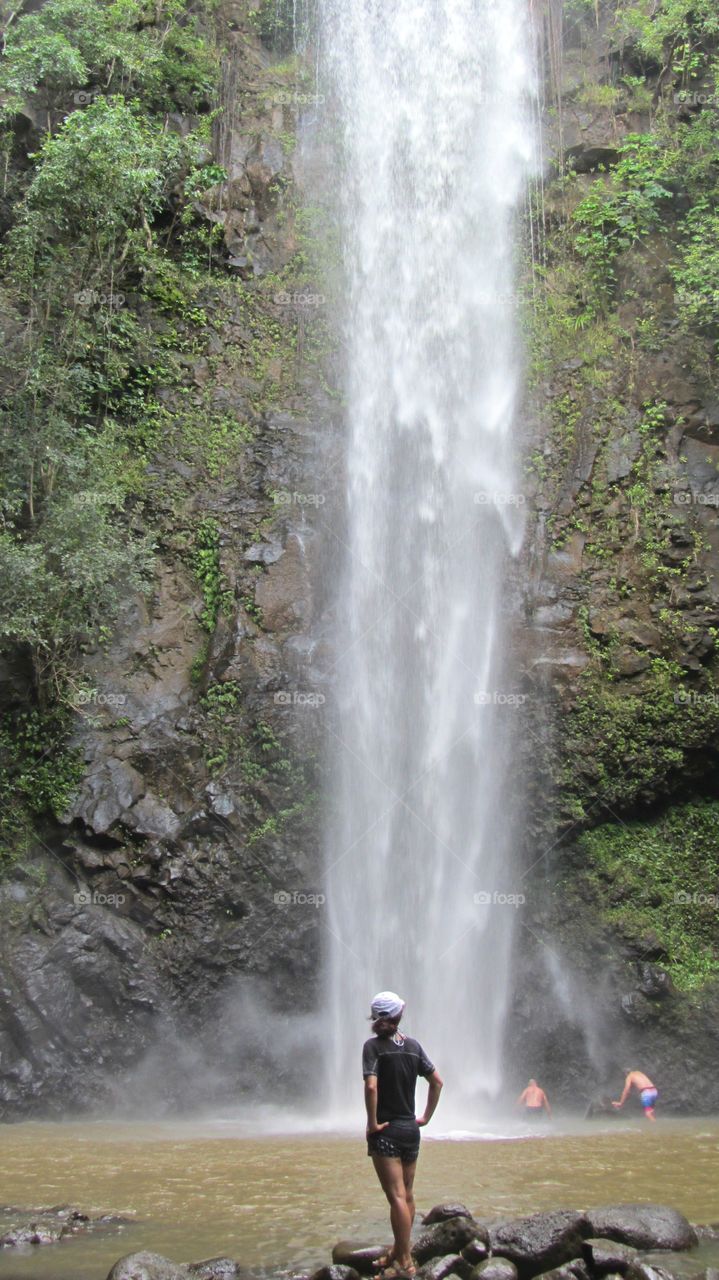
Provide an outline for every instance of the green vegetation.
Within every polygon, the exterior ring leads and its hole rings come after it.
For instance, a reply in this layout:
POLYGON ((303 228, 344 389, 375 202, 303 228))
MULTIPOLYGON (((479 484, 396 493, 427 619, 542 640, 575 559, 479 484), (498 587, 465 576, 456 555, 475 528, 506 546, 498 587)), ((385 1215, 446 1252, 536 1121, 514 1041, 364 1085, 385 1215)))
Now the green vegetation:
POLYGON ((204 605, 201 617, 201 623, 204 629, 210 633, 214 631, 220 612, 229 612, 232 605, 232 592, 227 588, 220 566, 220 531, 215 519, 208 517, 202 520, 198 526, 196 533, 194 559, 195 574, 201 587, 204 605))
POLYGON ((80 755, 66 746, 67 714, 57 711, 43 715, 37 710, 5 717, 0 722, 0 870, 11 864, 29 848, 32 840, 35 819, 50 812, 58 818, 66 811, 83 771, 80 755))
POLYGON ((598 177, 572 214, 575 251, 585 265, 586 303, 590 316, 594 315, 614 296, 617 284, 616 267, 618 257, 642 238, 646 238, 660 226, 667 202, 672 200, 672 192, 664 182, 672 166, 672 155, 650 135, 630 135, 620 147, 620 161, 606 178, 598 177))
POLYGON ((659 820, 602 826, 583 834, 578 845, 584 869, 578 875, 595 900, 600 916, 641 948, 650 937, 666 954, 666 967, 678 988, 688 990, 699 988, 707 979, 719 976, 716 922, 719 905, 719 853, 717 847, 718 803, 699 802, 670 808, 659 820))
POLYGON ((292 50, 296 34, 295 29, 295 16, 303 17, 304 5, 298 5, 297 0, 260 0, 251 18, 252 24, 263 43, 276 54, 286 55, 292 50))
MULTIPOLYGON (((107 642, 127 600, 151 586, 155 538, 141 515, 148 493, 147 466, 168 424, 156 390, 174 377, 171 341, 148 322, 148 307, 168 278, 181 278, 186 301, 197 248, 188 209, 196 192, 217 180, 217 169, 204 163, 207 126, 184 136, 168 127, 167 112, 190 112, 208 120, 219 60, 185 0, 160 0, 152 5, 129 0, 49 0, 39 12, 10 18, 0 67, 0 142, 6 163, 0 318, 5 337, 5 362, 0 384, 0 587, 4 599, 0 651, 27 675, 33 706, 5 770, 19 795, 18 821, 62 808, 77 771, 64 744, 84 653, 107 642), (34 153, 27 155, 14 129, 16 114, 28 106, 42 111, 47 124, 34 153)), ((212 425, 209 450, 215 468, 223 445, 221 430, 212 425)))
MULTIPOLYGON (((552 551, 559 551, 574 534, 582 547, 580 590, 590 605, 577 606, 577 637, 590 659, 574 705, 562 722, 554 773, 564 818, 584 824, 650 804, 714 754, 719 743, 716 648, 706 651, 714 617, 710 606, 703 626, 701 557, 704 545, 695 509, 675 499, 678 475, 670 440, 682 422, 674 400, 674 384, 689 376, 707 403, 716 398, 719 327, 719 169, 716 162, 719 131, 719 14, 711 0, 622 1, 612 9, 616 47, 626 47, 632 73, 609 85, 588 81, 570 92, 585 109, 645 112, 644 128, 610 140, 618 159, 603 171, 562 173, 544 194, 550 217, 534 243, 541 250, 527 271, 525 319, 530 355, 530 384, 542 404, 547 383, 552 386, 546 448, 530 457, 528 471, 541 492, 552 551), (593 612, 619 619, 622 600, 633 601, 651 621, 649 649, 613 624, 592 631, 593 612), (686 646, 701 634, 703 671, 687 683, 686 646), (676 365, 676 375, 657 385, 663 370, 659 352, 676 365), (587 476, 576 487, 576 475, 588 456, 587 476)), ((574 20, 594 25, 594 4, 571 0, 574 20)))
POLYGON ((581 680, 579 698, 563 722, 562 754, 565 762, 559 781, 565 816, 576 821, 594 821, 608 809, 625 810, 641 802, 647 803, 657 794, 666 794, 666 788, 691 762, 695 754, 705 749, 719 735, 719 700, 708 687, 697 693, 686 692, 681 667, 662 658, 654 658, 639 684, 620 687, 595 664, 581 680))
POLYGON ((197 21, 185 0, 160 0, 152 4, 129 0, 102 2, 83 0, 51 0, 37 12, 21 16, 7 27, 0 81, 6 117, 21 109, 27 100, 39 99, 49 113, 85 105, 100 95, 121 95, 125 100, 137 102, 146 112, 193 111, 204 108, 213 94, 216 76, 216 57, 199 31, 197 21))

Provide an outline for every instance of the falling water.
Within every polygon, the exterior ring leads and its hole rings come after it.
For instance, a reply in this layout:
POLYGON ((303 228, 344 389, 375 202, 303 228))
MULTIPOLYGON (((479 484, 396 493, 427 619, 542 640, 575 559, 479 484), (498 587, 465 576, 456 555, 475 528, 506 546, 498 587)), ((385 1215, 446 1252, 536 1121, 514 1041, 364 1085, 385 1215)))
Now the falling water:
POLYGON ((421 1039, 448 1079, 446 1112, 475 1116, 500 1087, 502 1038, 516 910, 505 898, 521 890, 511 862, 519 800, 511 767, 511 741, 521 708, 507 659, 509 599, 507 568, 521 541, 523 500, 515 469, 515 417, 521 374, 514 319, 515 210, 521 203, 533 146, 526 105, 531 79, 524 0, 322 0, 320 8, 330 96, 339 112, 343 162, 341 181, 346 280, 347 409, 347 512, 337 604, 336 720, 329 732, 335 782, 327 850, 328 935, 327 998, 334 1038, 330 1087, 338 1113, 358 1094, 358 1055, 374 990, 394 987, 407 999, 406 1029, 421 1039))

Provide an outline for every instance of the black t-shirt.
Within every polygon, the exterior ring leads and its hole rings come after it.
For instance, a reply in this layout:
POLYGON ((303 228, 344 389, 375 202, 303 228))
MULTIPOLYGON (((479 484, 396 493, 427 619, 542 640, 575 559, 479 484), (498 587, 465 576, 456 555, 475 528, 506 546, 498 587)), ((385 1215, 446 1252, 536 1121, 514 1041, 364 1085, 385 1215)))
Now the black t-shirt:
POLYGON ((393 1038, 374 1037, 364 1042, 362 1058, 363 1076, 376 1075, 378 1080, 378 1097, 377 1118, 379 1123, 399 1119, 415 1119, 415 1087, 418 1076, 428 1077, 435 1069, 419 1042, 407 1036, 398 1044, 393 1038))

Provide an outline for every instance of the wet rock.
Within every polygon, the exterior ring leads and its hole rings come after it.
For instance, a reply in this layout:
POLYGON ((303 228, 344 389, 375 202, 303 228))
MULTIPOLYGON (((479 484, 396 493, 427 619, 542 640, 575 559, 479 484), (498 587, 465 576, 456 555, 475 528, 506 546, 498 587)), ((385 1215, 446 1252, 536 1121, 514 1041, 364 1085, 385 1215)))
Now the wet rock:
POLYGON ((247 1274, 238 1262, 229 1258, 219 1257, 190 1264, 187 1269, 194 1280, 238 1280, 247 1274))
POLYGON ((433 1207, 422 1219, 422 1224, 428 1226, 454 1218, 462 1217, 471 1219, 472 1215, 468 1209, 463 1204, 457 1203, 443 1203, 433 1207))
POLYGON ((594 1274, 600 1276, 605 1276, 611 1273, 617 1273, 624 1274, 632 1263, 637 1260, 637 1250, 631 1246, 607 1239, 598 1238, 590 1238, 584 1242, 583 1251, 584 1258, 594 1274))
POLYGON ((457 1268, 466 1268, 468 1277, 472 1273, 472 1269, 458 1254, 449 1254, 443 1257, 434 1259, 426 1263, 417 1270, 417 1280, 444 1280, 453 1274, 462 1275, 462 1271, 457 1268))
POLYGON ((521 1280, 558 1267, 565 1263, 582 1256, 582 1241, 590 1232, 587 1220, 582 1214, 570 1210, 537 1214, 500 1224, 490 1229, 490 1245, 492 1253, 508 1258, 516 1264, 521 1280))
MULTIPOLYGON (((17 1221, 11 1223, 0 1236, 0 1248, 10 1249, 53 1244, 70 1235, 99 1230, 111 1230, 127 1223, 128 1219, 106 1215, 93 1220, 80 1210, 64 1206, 57 1206, 39 1211, 17 1211, 17 1221)), ((7 1213, 16 1216, 15 1210, 3 1211, 3 1217, 7 1213)))
POLYGON ((642 994, 652 999, 663 998, 672 994, 674 990, 674 985, 670 976, 665 970, 648 962, 639 964, 639 981, 638 986, 642 994))
POLYGON ((92 830, 98 834, 105 834, 145 794, 145 785, 139 773, 127 763, 116 759, 102 761, 88 773, 78 800, 73 807, 72 816, 79 818, 92 830))
POLYGON ((107 1280, 189 1280, 190 1275, 189 1269, 157 1254, 147 1251, 140 1251, 121 1258, 113 1267, 107 1276, 107 1280))
POLYGON ((677 1280, 673 1273, 669 1272, 667 1269, 656 1264, 643 1261, 638 1261, 627 1269, 625 1273, 626 1280, 677 1280))
POLYGON ((474 1266, 478 1266, 482 1262, 487 1259, 489 1252, 489 1246, 486 1240, 479 1238, 472 1241, 461 1250, 462 1257, 474 1266))
POLYGON ((698 1242, 696 1233, 687 1220, 679 1211, 668 1206, 658 1205, 643 1205, 627 1203, 590 1210, 587 1215, 593 1237, 602 1237, 641 1249, 672 1250, 681 1251, 694 1247, 698 1242))
POLYGON ((629 431, 618 439, 613 440, 610 444, 606 455, 607 479, 609 483, 614 483, 630 475, 633 466, 640 454, 642 441, 639 431, 629 431))
POLYGON ((619 676, 626 678, 630 678, 647 670, 651 664, 651 659, 645 654, 639 653, 629 647, 622 647, 614 654, 613 663, 619 676))
POLYGON ((283 550, 282 546, 275 542, 263 542, 252 544, 244 554, 244 559, 253 563, 272 564, 279 560, 283 554, 283 550))
POLYGON ((352 1267, 344 1265, 336 1265, 334 1264, 320 1269, 311 1275, 310 1280, 360 1280, 359 1272, 352 1267))
POLYGON ((581 1259, 575 1259, 570 1262, 542 1274, 537 1280, 590 1280, 590 1272, 585 1262, 581 1259))
POLYGON ((413 1256, 418 1263, 422 1264, 436 1257, 443 1257, 451 1253, 458 1253, 473 1240, 479 1238, 487 1239, 487 1232, 471 1219, 458 1216, 438 1223, 421 1234, 412 1250, 413 1256))
POLYGON ((379 1258, 386 1254, 389 1246, 369 1246, 353 1241, 340 1241, 334 1247, 332 1253, 332 1262, 352 1268, 362 1275, 373 1275, 373 1263, 379 1258))
POLYGON ((292 627, 307 621, 311 608, 311 592, 308 569, 300 541, 292 535, 283 554, 258 581, 255 594, 256 603, 262 614, 264 626, 271 631, 292 627))
POLYGON ((12 1228, 0 1236, 0 1247, 7 1248, 20 1248, 30 1245, 45 1245, 55 1243, 65 1234, 64 1224, 54 1225, 43 1223, 12 1228))
POLYGON ((637 647, 647 650, 655 654, 661 653, 662 639, 661 633, 652 624, 629 618, 622 618, 618 624, 618 630, 637 647))
POLYGON ((655 1011, 649 1001, 639 992, 628 992, 621 997, 620 1004, 622 1013, 629 1021, 640 1024, 644 1023, 653 1016, 655 1011))
POLYGON ((565 162, 578 173, 584 174, 607 169, 617 164, 619 159, 619 152, 616 148, 601 146, 589 146, 581 144, 568 148, 565 153, 565 162))
POLYGON ((518 1273, 517 1268, 511 1260, 500 1257, 491 1257, 482 1262, 472 1270, 472 1280, 517 1280, 518 1273))

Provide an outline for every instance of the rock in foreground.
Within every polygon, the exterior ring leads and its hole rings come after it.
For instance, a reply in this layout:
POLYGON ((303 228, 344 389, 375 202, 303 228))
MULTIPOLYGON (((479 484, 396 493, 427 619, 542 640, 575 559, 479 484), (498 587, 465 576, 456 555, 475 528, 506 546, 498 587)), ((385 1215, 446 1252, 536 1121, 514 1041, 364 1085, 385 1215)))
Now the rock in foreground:
POLYGON ((684 1216, 677 1210, 665 1205, 645 1205, 628 1203, 594 1209, 587 1213, 592 1237, 602 1237, 640 1249, 681 1251, 693 1248, 698 1242, 697 1234, 684 1216))
POLYGON ((476 1239, 487 1239, 487 1232, 472 1219, 464 1217, 454 1217, 439 1222, 420 1235, 412 1250, 416 1262, 421 1265, 433 1258, 462 1253, 462 1249, 476 1239))
POLYGON ((369 1275, 376 1274, 372 1264, 386 1254, 390 1247, 377 1245, 371 1246, 354 1241, 340 1241, 334 1248, 332 1252, 332 1263, 352 1268, 361 1275, 369 1275))
POLYGON ((527 1280, 581 1257, 584 1238, 590 1234, 589 1223, 583 1214, 573 1211, 557 1211, 537 1214, 502 1223, 490 1228, 489 1237, 491 1253, 507 1258, 515 1264, 521 1280, 527 1280))
POLYGON ((113 1267, 106 1280, 192 1280, 192 1274, 188 1267, 175 1263, 157 1254, 147 1251, 140 1251, 121 1258, 113 1267))
POLYGON ((609 1239, 591 1238, 584 1242, 583 1255, 593 1275, 600 1277, 612 1274, 624 1275, 638 1258, 638 1251, 633 1247, 609 1239))
POLYGON ((433 1207, 422 1219, 422 1224, 428 1226, 454 1218, 461 1217, 471 1219, 472 1215, 467 1207, 460 1203, 443 1203, 433 1207))

